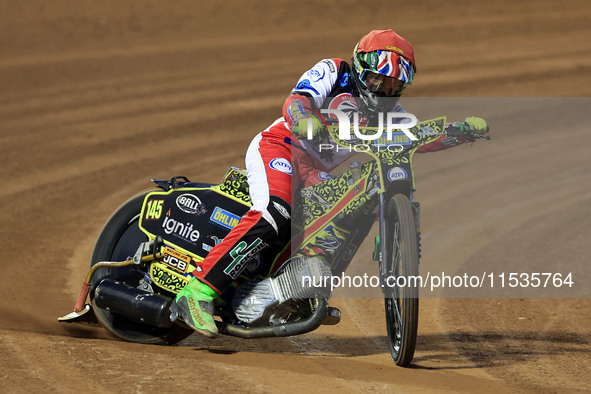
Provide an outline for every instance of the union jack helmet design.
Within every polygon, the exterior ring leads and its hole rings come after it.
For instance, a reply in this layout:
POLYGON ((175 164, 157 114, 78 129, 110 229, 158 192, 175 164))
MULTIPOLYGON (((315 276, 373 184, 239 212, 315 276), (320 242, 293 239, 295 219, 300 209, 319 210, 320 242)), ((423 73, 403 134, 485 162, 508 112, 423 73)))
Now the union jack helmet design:
POLYGON ((414 76, 414 66, 409 60, 393 52, 385 50, 379 50, 371 52, 358 54, 359 63, 368 65, 367 69, 376 73, 398 79, 408 84, 412 83, 414 76))
POLYGON ((354 50, 352 60, 352 78, 355 86, 359 91, 360 97, 368 109, 372 111, 391 109, 397 100, 382 100, 382 105, 378 102, 380 97, 397 98, 401 96, 405 88, 412 83, 416 70, 413 47, 408 41, 392 30, 374 30, 360 40, 354 50), (383 104, 390 108, 382 108, 383 104))

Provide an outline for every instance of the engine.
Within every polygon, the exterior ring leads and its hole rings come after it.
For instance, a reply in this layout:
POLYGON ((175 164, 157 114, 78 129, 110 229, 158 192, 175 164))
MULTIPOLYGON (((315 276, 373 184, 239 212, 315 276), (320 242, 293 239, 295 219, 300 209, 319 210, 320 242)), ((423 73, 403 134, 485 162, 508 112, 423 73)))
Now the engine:
POLYGON ((267 325, 276 322, 285 322, 289 315, 299 311, 302 305, 307 305, 306 300, 310 298, 330 298, 330 287, 325 285, 330 282, 331 271, 321 258, 315 257, 294 257, 288 261, 279 274, 274 277, 258 281, 253 280, 238 288, 232 302, 232 307, 235 314, 241 322, 253 326, 267 325))

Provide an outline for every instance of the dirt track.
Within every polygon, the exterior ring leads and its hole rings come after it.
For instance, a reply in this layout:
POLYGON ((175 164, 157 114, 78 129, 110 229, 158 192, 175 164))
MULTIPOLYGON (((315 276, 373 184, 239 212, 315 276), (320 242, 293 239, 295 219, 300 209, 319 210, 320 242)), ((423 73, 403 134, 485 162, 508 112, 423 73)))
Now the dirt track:
MULTIPOLYGON (((589 298, 556 299, 506 298, 427 298, 421 303, 419 337, 413 368, 395 368, 387 351, 382 301, 374 299, 334 299, 345 315, 341 323, 298 338, 248 341, 225 338, 209 341, 194 336, 175 347, 146 346, 115 341, 101 329, 58 325, 56 317, 71 311, 97 235, 108 217, 125 199, 150 186, 149 179, 182 175, 205 182, 217 182, 230 165, 242 165, 244 152, 251 138, 277 117, 284 99, 300 74, 322 57, 348 57, 357 38, 373 28, 393 27, 414 43, 418 65, 417 81, 410 94, 417 97, 522 97, 591 96, 591 3, 582 1, 528 1, 414 2, 380 7, 379 13, 354 1, 285 2, 265 1, 199 6, 190 1, 87 2, 0 1, 0 185, 0 251, 0 387, 3 392, 57 391, 130 392, 175 392, 204 386, 219 391, 360 391, 591 391, 591 315, 589 298)), ((417 157, 418 200, 422 202, 423 268, 448 267, 458 272, 496 267, 497 271, 525 265, 558 271, 577 266, 586 285, 591 278, 582 268, 590 255, 591 156, 585 143, 589 124, 570 116, 568 125, 538 128, 518 123, 535 115, 549 124, 565 115, 548 113, 549 100, 503 114, 491 113, 492 141, 417 157)), ((356 266, 368 263, 363 250, 356 266)))

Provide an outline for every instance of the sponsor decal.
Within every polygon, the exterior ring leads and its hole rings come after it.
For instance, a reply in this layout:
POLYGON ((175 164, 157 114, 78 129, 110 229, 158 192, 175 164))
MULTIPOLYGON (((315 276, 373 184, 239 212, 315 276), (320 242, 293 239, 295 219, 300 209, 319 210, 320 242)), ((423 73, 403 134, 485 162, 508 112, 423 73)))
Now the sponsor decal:
POLYGON ((316 245, 323 250, 327 252, 333 252, 337 250, 341 243, 336 237, 332 236, 328 236, 324 238, 317 238, 316 241, 316 245))
POLYGON ((345 261, 350 261, 353 257, 357 250, 358 250, 359 246, 352 243, 351 243, 347 245, 341 253, 340 258, 345 261))
POLYGON ((190 297, 189 299, 188 297, 188 302, 189 308, 191 312, 191 317, 196 325, 202 327, 206 325, 205 321, 201 315, 201 311, 202 311, 201 307, 198 307, 196 302, 194 298, 190 297))
POLYGON ((336 71, 334 66, 333 61, 326 59, 328 60, 323 60, 324 63, 328 65, 330 72, 333 73, 336 71))
POLYGON ((213 212, 210 218, 210 221, 223 227, 228 229, 232 229, 238 224, 240 220, 240 216, 236 215, 219 207, 216 207, 213 212))
POLYGON ((366 126, 369 122, 367 118, 360 110, 355 98, 349 93, 341 93, 331 100, 326 110, 321 110, 321 112, 327 114, 327 117, 331 119, 336 119, 340 120, 339 116, 345 116, 349 121, 349 125, 352 121, 359 126, 366 126))
POLYGON ((191 259, 190 257, 175 250, 165 246, 162 262, 167 265, 185 274, 189 266, 191 259))
POLYGON ((387 176, 388 180, 392 182, 396 180, 398 180, 407 179, 408 175, 406 171, 402 168, 400 167, 393 167, 388 171, 387 176))
POLYGON ((320 172, 318 175, 319 178, 323 180, 327 180, 332 178, 335 177, 331 175, 326 172, 320 172))
POLYGON ((405 53, 404 52, 403 50, 395 46, 391 46, 390 45, 386 46, 386 49, 397 52, 401 54, 405 53))
POLYGON ((296 90, 309 90, 317 94, 317 95, 321 95, 320 94, 316 89, 312 87, 309 80, 308 79, 304 79, 298 83, 295 89, 296 90))
POLYGON ((349 81, 349 73, 344 73, 341 77, 340 81, 339 82, 341 87, 346 87, 348 85, 349 81))
POLYGON ((201 202, 199 198, 191 194, 186 193, 181 195, 176 198, 176 204, 178 208, 182 211, 187 213, 192 214, 198 215, 207 212, 204 206, 201 202))
POLYGON ((162 214, 162 209, 164 201, 165 200, 151 200, 147 202, 145 210, 145 220, 155 220, 160 219, 160 218, 162 214))
POLYGON ((312 201, 312 202, 316 202, 319 203, 324 206, 330 206, 329 202, 316 191, 311 188, 305 188, 301 190, 302 197, 303 197, 312 201))
POLYGON ((322 69, 322 73, 318 70, 315 68, 313 69, 311 69, 308 73, 313 80, 313 82, 317 82, 325 77, 325 71, 326 70, 322 69))
POLYGON ((218 237, 209 235, 211 236, 207 236, 213 240, 214 244, 213 246, 209 244, 203 243, 202 246, 203 250, 207 251, 208 252, 212 250, 214 246, 221 242, 221 241, 218 237))
POLYGON ((190 243, 195 244, 199 238, 200 234, 198 230, 194 229, 193 224, 188 222, 184 224, 168 216, 164 220, 162 224, 162 228, 164 228, 164 232, 167 234, 176 236, 190 243))
POLYGON ((287 219, 290 219, 290 214, 287 210, 287 209, 277 202, 273 200, 273 204, 274 206, 281 215, 287 219))
POLYGON ((269 163, 269 167, 272 169, 291 175, 293 174, 292 166, 291 164, 287 159, 283 158, 275 158, 269 163))
POLYGON ((390 139, 386 136, 382 136, 376 140, 375 145, 403 145, 401 146, 411 145, 412 142, 409 137, 405 134, 400 132, 396 133, 393 132, 390 139))
POLYGON ((230 253, 233 261, 223 270, 227 275, 234 279, 237 278, 242 271, 247 265, 251 259, 257 255, 260 251, 268 246, 268 245, 258 238, 249 245, 244 241, 240 242, 230 253))
POLYGON ((303 106, 302 102, 298 100, 291 103, 288 107, 288 112, 289 116, 294 124, 298 122, 301 118, 303 118, 307 116, 303 107, 303 106))
POLYGON ((245 271, 250 274, 254 274, 260 270, 263 265, 263 259, 261 255, 258 255, 250 261, 247 265, 245 271))
POLYGON ((330 223, 326 228, 322 230, 316 235, 314 240, 305 246, 304 249, 307 255, 311 256, 329 254, 334 254, 337 250, 344 242, 347 239, 349 232, 340 228, 330 223))
MULTIPOLYGON (((328 108, 332 110, 338 110, 344 112, 348 114, 355 111, 359 111, 359 108, 356 102, 354 97, 349 93, 342 93, 333 98, 329 104, 328 108)), ((328 117, 332 119, 338 119, 336 114, 328 113, 328 117)))
POLYGON ((444 145, 452 147, 460 144, 461 143, 460 139, 454 136, 450 137, 448 137, 441 139, 441 141, 444 145))

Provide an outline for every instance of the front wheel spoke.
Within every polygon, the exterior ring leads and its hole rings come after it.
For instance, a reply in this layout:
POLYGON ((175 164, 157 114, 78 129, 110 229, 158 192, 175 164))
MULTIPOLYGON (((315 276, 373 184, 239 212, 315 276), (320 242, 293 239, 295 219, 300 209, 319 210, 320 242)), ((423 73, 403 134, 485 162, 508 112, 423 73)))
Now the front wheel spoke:
POLYGON ((402 321, 401 314, 399 304, 399 298, 396 298, 392 301, 394 301, 396 314, 397 320, 399 323, 399 329, 398 331, 402 332, 404 324, 403 319, 402 321))

